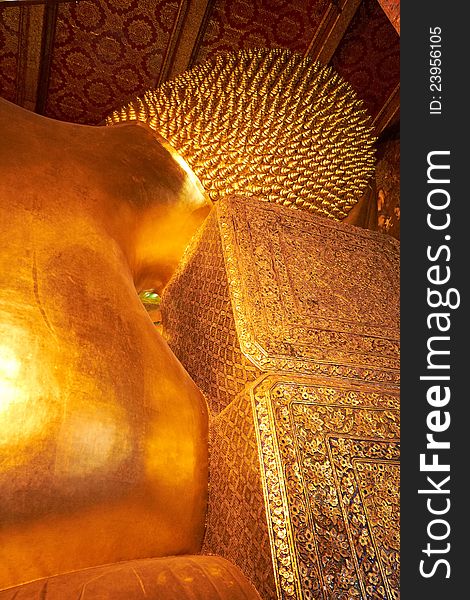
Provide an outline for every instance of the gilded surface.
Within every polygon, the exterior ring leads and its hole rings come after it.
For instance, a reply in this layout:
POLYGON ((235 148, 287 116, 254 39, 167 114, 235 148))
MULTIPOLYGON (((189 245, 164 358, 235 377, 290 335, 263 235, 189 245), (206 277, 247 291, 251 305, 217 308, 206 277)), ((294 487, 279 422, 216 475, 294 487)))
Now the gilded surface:
POLYGON ((247 396, 242 394, 238 397, 222 412, 211 420, 210 431, 209 503, 203 553, 213 553, 224 557, 236 564, 253 583, 263 599, 268 600, 276 598, 276 592, 267 521, 264 505, 257 443, 251 405, 247 396))
POLYGON ((218 413, 250 382, 263 372, 274 370, 342 377, 396 384, 399 380, 399 245, 395 240, 375 233, 314 216, 296 213, 252 199, 234 197, 217 203, 199 235, 194 239, 177 272, 165 290, 162 303, 164 334, 172 349, 207 397, 212 411, 218 413))
POLYGON ((264 488, 278 593, 278 598, 312 598, 337 600, 398 598, 399 588, 399 418, 397 393, 370 385, 347 383, 340 380, 303 379, 277 375, 270 375, 254 384, 251 393, 255 413, 264 488))
POLYGON ((338 219, 342 219, 360 198, 373 172, 374 156, 370 122, 362 103, 348 84, 330 68, 286 50, 253 49, 218 56, 201 64, 114 112, 107 120, 108 125, 133 119, 146 122, 166 139, 188 162, 214 201, 234 193, 246 197, 257 195, 266 201, 302 209, 338 219))
POLYGON ((37 580, 30 583, 0 591, 0 600, 176 600, 262 600, 237 567, 220 557, 195 555, 189 556, 133 560, 120 562, 37 580))
POLYGON ((207 495, 207 456, 208 414, 203 396, 154 327, 136 292, 151 286, 160 289, 172 273, 186 245, 209 208, 207 202, 181 166, 145 125, 128 124, 114 128, 94 128, 52 121, 0 100, 0 313, 0 589, 37 578, 126 559, 199 552, 202 543, 207 495))
POLYGON ((398 244, 394 239, 315 216, 296 213, 285 208, 238 197, 219 201, 164 294, 162 303, 165 332, 173 349, 205 392, 216 416, 212 421, 209 515, 204 549, 231 558, 251 579, 266 599, 379 600, 397 598, 399 577, 398 356, 398 244), (223 357, 238 361, 237 373, 250 368, 245 375, 238 375, 237 384, 228 389, 223 357), (273 580, 263 579, 268 554, 274 566, 273 580), (214 393, 219 376, 225 389, 223 404, 214 393), (270 546, 266 544, 264 523, 268 523, 270 546), (200 340, 207 344, 202 353, 197 349, 200 340), (250 530, 260 539, 257 550, 250 530), (212 319, 220 309, 224 320, 212 319), (260 469, 257 475, 252 464, 258 460, 260 469))
POLYGON ((217 213, 213 211, 206 221, 199 235, 193 240, 177 272, 164 291, 161 304, 164 335, 172 349, 193 379, 206 396, 211 412, 217 414, 224 409, 244 387, 258 376, 259 370, 242 354, 236 333, 219 230, 217 213))
POLYGON ((254 200, 232 198, 216 205, 219 221, 235 322, 240 346, 245 356, 262 371, 289 371, 396 383, 399 378, 399 248, 395 240, 364 230, 311 215, 299 216, 280 207, 267 205, 254 200))

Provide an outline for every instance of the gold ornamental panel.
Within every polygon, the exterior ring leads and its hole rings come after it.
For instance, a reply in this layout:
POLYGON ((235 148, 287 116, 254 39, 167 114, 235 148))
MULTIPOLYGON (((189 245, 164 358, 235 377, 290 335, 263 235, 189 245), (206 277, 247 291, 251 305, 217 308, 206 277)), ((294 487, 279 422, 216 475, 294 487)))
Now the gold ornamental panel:
POLYGON ((202 552, 222 556, 238 566, 255 586, 263 600, 270 600, 276 598, 275 577, 260 472, 259 454, 251 403, 248 394, 241 394, 223 411, 212 419, 210 430, 210 478, 205 539, 202 552))
POLYGON ((254 199, 233 197, 218 201, 199 233, 193 240, 175 275, 165 290, 162 301, 164 335, 172 349, 206 396, 213 413, 218 414, 251 382, 264 372, 280 371, 350 378, 396 385, 399 381, 399 243, 388 236, 254 199))
POLYGON ((234 197, 219 201, 187 251, 162 298, 164 333, 171 347, 205 395, 212 410, 208 517, 203 551, 223 556, 239 566, 266 600, 389 600, 399 597, 399 416, 398 407, 399 357, 399 243, 387 236, 257 200, 234 197))
POLYGON ((399 407, 398 392, 372 385, 348 383, 341 380, 292 377, 272 374, 257 381, 249 392, 252 399, 267 517, 278 599, 356 599, 379 600, 399 598, 399 407))
POLYGON ((254 200, 231 199, 217 205, 225 260, 238 337, 242 353, 263 372, 274 370, 374 380, 395 384, 399 379, 399 244, 389 237, 313 215, 295 213, 254 200))

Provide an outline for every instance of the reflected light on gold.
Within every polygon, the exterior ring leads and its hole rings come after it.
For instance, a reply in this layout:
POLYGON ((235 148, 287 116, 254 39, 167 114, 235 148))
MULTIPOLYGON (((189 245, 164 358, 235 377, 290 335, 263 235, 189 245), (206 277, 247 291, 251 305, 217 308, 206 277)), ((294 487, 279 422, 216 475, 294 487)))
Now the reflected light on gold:
POLYGON ((193 188, 192 192, 194 195, 194 188, 196 188, 200 194, 204 197, 207 203, 210 203, 210 199, 201 182, 187 162, 165 138, 157 134, 158 139, 163 147, 168 151, 174 160, 183 170, 187 176, 187 178, 184 183, 184 193, 181 193, 181 197, 191 192, 191 188, 193 188))
POLYGON ((121 407, 110 403, 102 405, 83 401, 73 409, 64 421, 58 441, 58 449, 55 470, 57 475, 73 477, 87 475, 103 469, 110 470, 115 470, 129 454, 131 447, 131 435, 125 412, 121 407))
POLYGON ((52 121, 0 100, 0 197, 0 471, 0 589, 35 579, 115 561, 200 552, 204 531, 207 490, 207 408, 203 396, 157 332, 135 292, 154 288, 159 293, 175 270, 186 247, 212 206, 181 164, 147 126, 132 124, 119 127, 90 127, 52 121))
POLYGON ((0 345, 0 418, 18 398, 21 392, 18 383, 18 376, 22 365, 11 349, 5 345, 0 345))
POLYGON ((27 462, 39 450, 38 441, 49 433, 46 423, 46 414, 52 415, 54 411, 54 398, 44 399, 42 382, 36 363, 32 358, 33 354, 26 350, 33 345, 26 332, 18 327, 2 327, 0 332, 2 340, 9 340, 0 344, 0 453, 2 457, 0 464, 0 472, 27 462), (25 359, 21 361, 20 356, 25 359))

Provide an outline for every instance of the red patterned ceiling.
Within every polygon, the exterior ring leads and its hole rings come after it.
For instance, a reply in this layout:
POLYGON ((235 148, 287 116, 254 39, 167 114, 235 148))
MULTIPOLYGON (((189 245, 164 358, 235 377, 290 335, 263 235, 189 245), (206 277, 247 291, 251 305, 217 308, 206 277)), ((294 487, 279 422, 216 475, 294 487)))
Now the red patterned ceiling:
MULTIPOLYGON (((57 0, 58 4, 10 7, 0 4, 0 95, 51 117, 81 123, 97 124, 113 109, 125 103, 132 97, 218 52, 257 46, 286 48, 330 62, 353 86, 375 117, 385 114, 377 127, 379 132, 396 113, 398 104, 399 60, 399 36, 376 0, 221 0, 57 0)), ((397 0, 379 0, 393 7, 396 18, 397 0)))
POLYGON ((219 0, 212 5, 209 18, 193 63, 201 61, 219 52, 257 47, 283 47, 302 53, 306 51, 322 20, 331 2, 327 0, 219 0))
POLYGON ((85 0, 77 4, 62 5, 59 9, 55 42, 52 57, 50 82, 45 114, 52 117, 83 123, 99 123, 111 109, 118 106, 135 95, 158 84, 173 29, 176 24, 181 3, 176 0, 85 0))
POLYGON ((11 101, 15 101, 16 95, 16 78, 18 58, 19 18, 19 11, 15 8, 4 8, 0 10, 0 86, 1 96, 11 101))
POLYGON ((364 0, 360 6, 330 63, 355 89, 358 94, 364 101, 372 116, 376 116, 390 97, 399 84, 400 69, 399 36, 376 0, 364 0))

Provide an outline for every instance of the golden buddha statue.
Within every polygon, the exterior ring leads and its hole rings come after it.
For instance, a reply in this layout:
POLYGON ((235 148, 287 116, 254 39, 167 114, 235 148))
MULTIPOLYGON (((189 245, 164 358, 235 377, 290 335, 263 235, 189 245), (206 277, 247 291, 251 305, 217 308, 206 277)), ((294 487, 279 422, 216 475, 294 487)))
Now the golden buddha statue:
MULTIPOLYGON (((271 76, 296 99, 295 126, 289 136, 277 126, 278 138, 272 136, 273 116, 279 108, 261 104, 260 113, 270 128, 258 131, 252 144, 271 143, 272 153, 255 152, 257 157, 269 157, 274 169, 226 147, 224 130, 215 126, 221 107, 212 112, 214 132, 202 126, 183 131, 171 126, 171 117, 192 108, 177 100, 183 89, 202 89, 201 103, 212 97, 200 81, 215 69, 195 70, 192 88, 185 77, 114 114, 107 127, 82 126, 49 120, 0 100, 0 230, 2 235, 0 305, 0 590, 40 578, 123 561, 155 557, 154 568, 161 574, 160 557, 198 554, 202 545, 207 497, 208 414, 205 399, 153 325, 137 295, 144 289, 162 290, 175 271, 187 245, 211 209, 211 200, 235 190, 263 194, 262 179, 272 192, 266 199, 283 203, 342 219, 360 196, 372 171, 372 141, 362 106, 340 80, 331 83, 331 73, 285 53, 242 54, 241 72, 233 58, 227 60, 229 81, 245 70, 252 88, 271 76), (337 108, 329 122, 326 108, 316 127, 310 105, 317 96, 323 104, 328 97, 337 108), (318 159, 319 147, 335 127, 346 132, 344 139, 336 135, 318 159), (157 110, 166 97, 168 112, 157 110), (218 145, 203 143, 211 135, 218 145), (166 117, 165 126, 158 124, 158 116, 166 117), (116 123, 128 119, 145 123, 116 123), (174 147, 189 161, 195 174, 174 147), (308 95, 308 84, 317 94, 308 95)), ((199 557, 208 563, 202 598, 258 598, 256 592, 228 563, 222 568, 216 557, 199 557)), ((185 578, 197 587, 197 576, 183 574, 180 584, 168 585, 168 598, 185 597, 185 578)), ((268 82, 266 90, 283 97, 284 117, 290 122, 288 97, 268 82)), ((236 139, 246 147, 239 114, 236 139)), ((234 121, 221 119, 228 131, 234 131, 234 121)), ((119 575, 111 598, 118 598, 119 575)), ((245 115, 255 120, 253 105, 245 115)))
POLYGON ((193 553, 199 549, 203 533, 207 483, 207 417, 204 399, 150 322, 135 290, 150 281, 157 290, 166 283, 189 239, 210 208, 208 200, 166 148, 143 126, 132 124, 114 128, 81 127, 42 118, 2 101, 0 106, 2 135, 0 180, 2 248, 1 272, 0 401, 2 525, 0 552, 0 583, 1 587, 44 575, 128 558, 193 553))

